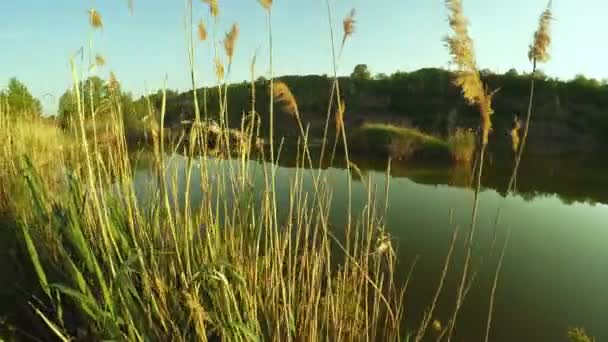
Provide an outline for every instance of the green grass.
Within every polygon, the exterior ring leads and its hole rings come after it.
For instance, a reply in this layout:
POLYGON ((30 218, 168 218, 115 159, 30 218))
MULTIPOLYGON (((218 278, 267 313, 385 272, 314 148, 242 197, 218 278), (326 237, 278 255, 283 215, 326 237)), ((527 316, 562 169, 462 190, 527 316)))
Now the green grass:
POLYGON ((447 147, 446 143, 442 139, 420 131, 414 128, 405 127, 382 123, 364 123, 359 129, 367 134, 382 133, 391 138, 394 137, 398 137, 414 141, 422 145, 432 147, 447 147))
POLYGON ((349 137, 351 141, 350 145, 357 150, 368 154, 389 156, 396 159, 430 160, 448 162, 452 160, 451 151, 447 142, 441 138, 422 132, 414 128, 404 127, 390 124, 380 123, 365 123, 353 131, 349 137))

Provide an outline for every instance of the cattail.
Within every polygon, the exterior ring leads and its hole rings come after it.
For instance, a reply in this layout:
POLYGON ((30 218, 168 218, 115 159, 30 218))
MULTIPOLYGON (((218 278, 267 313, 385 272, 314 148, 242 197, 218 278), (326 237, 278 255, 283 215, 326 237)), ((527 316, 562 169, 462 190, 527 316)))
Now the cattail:
POLYGON ((198 25, 198 37, 200 41, 205 41, 207 38, 207 31, 204 24, 203 20, 201 19, 198 25))
POLYGON ((217 17, 219 13, 218 1, 216 0, 203 0, 203 2, 208 4, 209 5, 210 13, 212 17, 217 18, 217 17))
POLYGON ((551 7, 552 3, 550 0, 547 7, 540 17, 539 22, 539 26, 537 30, 534 35, 534 40, 532 45, 530 45, 528 56, 531 61, 543 62, 547 62, 550 58, 548 51, 551 42, 550 31, 550 23, 553 18, 552 16, 551 7))
POLYGON ((103 28, 103 24, 102 17, 98 11, 94 9, 89 9, 89 14, 90 24, 94 29, 103 28))
POLYGON ((352 9, 347 16, 343 21, 343 29, 344 33, 343 40, 343 45, 346 40, 349 37, 354 33, 355 27, 355 21, 354 17, 356 12, 355 9, 352 9))
POLYGON ((298 116, 299 112, 296 100, 294 96, 289 88, 283 81, 278 81, 274 83, 272 91, 273 95, 274 101, 282 105, 282 110, 291 115, 298 116))
POLYGON ((224 77, 225 72, 224 71, 224 66, 220 59, 218 58, 217 57, 214 61, 215 65, 215 69, 216 77, 220 80, 222 80, 224 77))
POLYGON ((449 23, 453 31, 453 35, 445 39, 454 63, 458 68, 457 74, 454 83, 462 89, 463 96, 467 100, 469 104, 478 106, 480 111, 482 122, 482 143, 487 145, 489 133, 492 129, 491 115, 493 114, 492 103, 492 98, 496 91, 490 92, 486 89, 481 79, 476 63, 473 42, 469 35, 468 28, 468 22, 464 14, 462 6, 462 0, 446 0, 446 4, 449 12, 449 23))
POLYGON ((270 10, 272 6, 272 0, 258 0, 262 7, 266 10, 270 10))
POLYGON ((238 40, 239 29, 237 24, 233 24, 230 31, 227 33, 223 43, 224 45, 225 50, 226 54, 227 55, 229 60, 229 65, 230 63, 231 65, 237 38, 238 40))
POLYGON ((337 109, 336 110, 335 116, 336 126, 336 135, 340 132, 344 125, 344 113, 346 109, 345 104, 343 100, 339 100, 340 102, 337 109))
POLYGON ((100 54, 96 54, 95 59, 95 63, 98 67, 102 67, 105 66, 106 62, 105 58, 100 54))

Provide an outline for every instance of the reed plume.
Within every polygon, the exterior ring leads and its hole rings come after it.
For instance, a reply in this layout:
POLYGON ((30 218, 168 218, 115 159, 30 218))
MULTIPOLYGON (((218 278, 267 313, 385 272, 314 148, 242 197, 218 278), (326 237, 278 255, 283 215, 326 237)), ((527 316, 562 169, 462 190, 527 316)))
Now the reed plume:
POLYGON ((95 29, 99 29, 103 28, 103 22, 101 14, 96 10, 94 9, 90 9, 89 12, 89 18, 91 27, 95 29))
POLYGON ((552 1, 549 1, 547 8, 543 12, 540 17, 539 22, 539 26, 537 30, 534 34, 533 44, 531 44, 529 50, 528 57, 531 61, 535 61, 543 63, 548 61, 550 58, 548 51, 551 42, 550 29, 550 23, 553 18, 551 9, 552 1))
POLYGON ((445 39, 446 43, 452 57, 453 63, 457 65, 458 69, 454 83, 462 89, 463 95, 469 104, 478 106, 481 116, 482 140, 482 144, 486 145, 488 141, 488 136, 492 129, 491 115, 493 114, 492 103, 492 98, 496 91, 491 92, 483 85, 476 62, 473 42, 468 31, 468 22, 464 14, 462 6, 462 0, 446 0, 446 4, 449 12, 449 24, 453 31, 453 35, 449 36, 445 39))
POLYGON ((102 67, 106 65, 106 61, 102 54, 96 54, 95 59, 95 65, 99 67, 102 67))
POLYGON ((206 28, 203 20, 201 19, 198 25, 198 37, 199 41, 204 41, 206 40, 208 36, 206 28))
POLYGON ((205 3, 208 4, 211 16, 215 18, 217 18, 219 14, 219 10, 218 1, 216 0, 201 0, 205 3))
POLYGON ((272 0, 258 0, 261 5, 264 9, 269 11, 271 9, 273 2, 272 0))
POLYGON ((108 82, 108 87, 111 93, 117 93, 120 88, 120 84, 114 72, 110 72, 108 82))
POLYGON ((346 108, 345 104, 343 100, 338 100, 339 102, 338 109, 337 107, 335 115, 336 133, 336 137, 341 131, 341 130, 344 126, 344 115, 346 108))
POLYGON ((510 132, 510 134, 512 142, 512 147, 514 152, 517 152, 519 147, 520 141, 519 131, 521 128, 521 122, 522 121, 517 118, 515 118, 513 123, 513 127, 510 132))
POLYGON ((534 96, 536 72, 537 70, 537 63, 542 63, 547 62, 550 58, 548 51, 551 42, 550 31, 550 23, 553 18, 551 10, 552 3, 550 0, 546 8, 541 14, 539 21, 539 26, 534 34, 533 41, 528 52, 528 56, 532 64, 532 76, 530 82, 530 93, 528 109, 524 129, 514 167, 507 190, 509 192, 514 189, 517 174, 527 139, 531 119, 534 96))
POLYGON ((218 80, 222 80, 224 77, 225 73, 225 69, 223 64, 219 58, 215 58, 214 62, 215 66, 215 70, 216 76, 218 79, 218 80))
POLYGON ((448 10, 448 20, 453 33, 449 36, 445 40, 454 64, 458 67, 454 83, 462 89, 463 96, 470 105, 476 105, 480 111, 482 136, 481 141, 481 148, 479 152, 479 161, 473 207, 467 241, 466 254, 462 273, 457 292, 455 309, 447 327, 442 332, 438 340, 442 338, 443 334, 447 333, 447 342, 451 340, 456 321, 465 296, 465 284, 473 282, 469 278, 472 251, 478 213, 481 184, 485 152, 487 146, 489 134, 492 128, 491 116, 493 112, 492 105, 492 98, 496 91, 490 92, 482 82, 475 58, 474 45, 468 30, 468 21, 464 14, 462 0, 446 0, 446 6, 448 10))
POLYGON ((276 81, 273 85, 272 91, 274 102, 278 103, 282 106, 282 110, 291 115, 298 117, 299 115, 298 107, 297 102, 293 94, 289 88, 285 83, 281 81, 276 81))
POLYGON ((355 29, 355 24, 356 22, 354 18, 356 13, 356 9, 352 9, 343 21, 343 38, 342 45, 344 45, 347 39, 354 33, 355 29))
POLYGON ((239 32, 239 28, 237 24, 233 24, 230 31, 227 33, 223 43, 224 45, 225 51, 227 56, 229 60, 229 64, 231 64, 233 59, 234 51, 237 39, 238 39, 239 32))

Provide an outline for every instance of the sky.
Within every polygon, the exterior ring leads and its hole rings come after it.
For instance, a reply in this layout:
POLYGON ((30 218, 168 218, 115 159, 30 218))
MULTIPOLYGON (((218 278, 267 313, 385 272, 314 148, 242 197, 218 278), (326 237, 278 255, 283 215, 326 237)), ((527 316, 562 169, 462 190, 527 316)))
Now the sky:
MULTIPOLYGON (((71 85, 70 57, 83 46, 88 51, 90 36, 94 54, 101 53, 108 64, 94 72, 105 79, 111 70, 116 74, 124 89, 132 92, 137 97, 149 90, 162 89, 165 79, 168 89, 191 90, 184 16, 187 0, 134 0, 134 13, 129 12, 126 0, 0 0, 0 88, 5 87, 10 77, 16 77, 27 85, 35 96, 42 100, 45 114, 54 114, 59 97, 71 85), (90 34, 87 10, 94 7, 103 15, 104 29, 90 34)), ((352 8, 356 8, 356 31, 346 45, 339 63, 339 74, 349 74, 356 64, 367 64, 373 74, 415 70, 425 67, 449 67, 449 56, 442 40, 449 31, 444 0, 331 0, 337 44, 341 40, 343 19, 352 8)), ((469 21, 479 67, 501 72, 514 68, 520 71, 529 71, 528 48, 547 0, 464 0, 464 9, 469 21)), ((608 2, 604 0, 553 0, 554 21, 552 28, 551 60, 540 68, 549 76, 568 79, 580 74, 599 79, 608 78, 608 47, 606 43, 608 2)), ((274 75, 297 74, 332 74, 330 33, 325 0, 274 0, 272 15, 273 47, 273 71, 274 75)), ((219 42, 234 22, 240 26, 240 32, 229 81, 239 82, 248 78, 252 56, 257 53, 256 76, 269 76, 267 21, 265 13, 256 0, 219 0, 220 16, 215 36, 219 42)), ((204 43, 196 42, 196 56, 197 86, 214 83, 213 68, 214 44, 208 41, 204 43)), ((208 8, 199 0, 193 0, 195 25, 201 19, 205 20, 210 36, 214 35, 208 8)))

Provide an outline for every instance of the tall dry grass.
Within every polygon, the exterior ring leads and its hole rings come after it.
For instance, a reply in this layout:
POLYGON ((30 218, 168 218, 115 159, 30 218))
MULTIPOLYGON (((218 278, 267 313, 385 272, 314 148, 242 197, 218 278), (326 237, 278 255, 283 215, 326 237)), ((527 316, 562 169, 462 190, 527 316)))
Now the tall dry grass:
POLYGON ((552 1, 550 0, 547 5, 546 9, 541 13, 539 20, 538 27, 534 34, 532 43, 529 48, 528 57, 532 64, 532 69, 529 102, 524 130, 520 142, 517 147, 515 164, 508 186, 508 192, 515 190, 516 180, 517 175, 524 151, 531 122, 535 85, 535 80, 537 76, 537 67, 538 63, 543 63, 548 62, 550 58, 549 51, 551 40, 551 28, 550 24, 553 19, 552 10, 551 12, 552 1))
MULTIPOLYGON (((53 146, 63 146, 64 135, 53 126, 42 126, 41 122, 15 123, 9 119, 11 113, 0 104, 0 140, 9 141, 0 152, 0 181, 13 187, 0 189, 0 206, 17 191, 24 193, 24 200, 8 209, 19 224, 21 238, 43 297, 31 301, 31 309, 54 336, 64 342, 76 338, 86 340, 248 340, 371 340, 398 341, 413 337, 417 342, 425 338, 430 327, 451 340, 461 306, 474 278, 469 269, 476 223, 484 155, 492 125, 492 95, 481 80, 460 0, 447 0, 453 34, 446 40, 458 72, 455 82, 462 88, 465 99, 480 110, 481 131, 476 190, 464 267, 456 293, 454 312, 444 329, 435 316, 439 297, 444 291, 459 230, 455 228, 433 298, 413 336, 403 330, 404 298, 410 276, 402 288, 394 283, 396 262, 393 246, 384 223, 388 197, 381 209, 370 182, 363 212, 352 214, 350 175, 348 199, 348 221, 344 227, 334 228, 327 222, 332 205, 332 187, 320 171, 312 175, 304 171, 306 163, 313 165, 307 145, 308 134, 297 105, 297 100, 286 84, 272 80, 272 0, 259 0, 268 22, 271 97, 266 118, 257 113, 255 98, 255 58, 251 65, 252 97, 251 121, 269 125, 270 165, 262 164, 265 181, 262 185, 253 184, 255 170, 247 166, 248 151, 241 151, 239 167, 233 161, 213 158, 204 147, 195 154, 196 142, 206 141, 205 131, 197 124, 190 132, 191 149, 187 149, 184 164, 175 164, 176 156, 166 141, 164 126, 166 93, 160 111, 149 105, 150 118, 161 118, 153 132, 151 178, 143 185, 134 180, 132 159, 124 135, 124 114, 117 98, 113 97, 107 107, 112 118, 107 129, 117 143, 104 147, 86 126, 84 102, 78 86, 81 78, 74 58, 71 63, 79 116, 79 129, 74 156, 53 157, 53 166, 62 169, 60 191, 54 191, 43 158, 54 155, 53 146), (288 184, 288 201, 279 203, 276 196, 276 161, 281 155, 274 142, 274 102, 297 120, 301 137, 295 178, 288 184), (206 195, 194 204, 189 199, 196 190, 206 195), (139 197, 142 185, 148 190, 146 198, 139 197), (313 191, 306 190, 306 183, 312 184, 313 191)), ((346 41, 354 35, 354 10, 343 21, 342 45, 336 54, 330 1, 326 1, 332 42, 332 68, 334 75, 324 134, 326 138, 331 112, 335 113, 336 142, 342 137, 349 173, 361 173, 349 159, 344 118, 346 108, 336 73, 346 41)), ((221 102, 213 111, 225 116, 229 102, 227 81, 239 31, 235 24, 223 42, 228 65, 227 72, 216 51, 213 60, 221 102)), ((185 12, 196 123, 200 120, 196 95, 193 6, 189 1, 185 12)), ((214 34, 209 36, 201 20, 197 30, 199 40, 218 45, 214 34)), ((205 0, 216 27, 220 19, 218 1, 205 0)), ((93 31, 104 27, 99 13, 93 10, 88 14, 93 31)), ((472 136, 469 132, 453 144, 471 152, 472 136)), ((252 140, 257 133, 244 117, 241 132, 252 140)), ((505 251, 506 242, 493 280, 492 299, 495 292, 505 251)), ((531 54, 541 61, 543 49, 539 47, 531 54)), ((492 323, 488 319, 485 337, 487 341, 492 323)), ((538 42, 548 41, 540 30, 538 42)), ((488 311, 492 318, 493 298, 488 311)))
MULTIPOLYGON (((138 192, 141 186, 133 177, 133 167, 124 135, 124 115, 119 101, 113 98, 107 107, 112 119, 108 130, 117 143, 103 147, 86 127, 87 120, 80 90, 76 85, 79 131, 75 146, 79 154, 69 162, 55 158, 54 163, 64 169, 65 185, 60 193, 49 192, 48 177, 33 163, 10 162, 10 176, 22 175, 23 182, 16 182, 28 195, 26 199, 31 210, 13 212, 20 229, 20 235, 43 296, 31 303, 31 309, 56 338, 65 341, 75 338, 90 340, 108 339, 123 340, 276 340, 312 339, 321 340, 400 340, 403 314, 401 290, 393 283, 395 255, 371 189, 365 211, 351 218, 347 231, 330 227, 327 218, 332 205, 331 186, 323 176, 311 176, 299 168, 289 187, 289 200, 279 204, 275 195, 275 164, 262 167, 272 180, 256 187, 251 182, 254 169, 234 167, 232 161, 215 159, 205 153, 195 155, 187 150, 185 169, 174 164, 175 156, 166 146, 164 128, 165 95, 159 112, 150 106, 150 117, 159 119, 159 125, 153 133, 152 176, 143 186, 150 191, 143 199, 138 192), (195 204, 182 201, 196 190, 208 195, 195 204), (184 173, 194 180, 178 192, 184 173), (305 191, 306 182, 312 182, 314 192, 305 191), (284 217, 277 215, 279 209, 288 209, 284 217)), ((289 105, 299 123, 302 135, 302 160, 306 159, 306 132, 293 96, 286 85, 274 83, 277 99, 289 105)), ((79 67, 74 58, 71 65, 74 85, 80 84, 79 67)), ((14 160, 19 150, 8 146, 4 160, 14 160)), ((36 150, 28 149, 23 152, 30 160, 39 156, 36 150)), ((230 60, 234 51, 234 45, 225 48, 230 60)), ((202 131, 194 129, 191 134, 202 140, 202 131)), ((230 102, 225 92, 223 107, 230 102)), ((211 7, 216 17, 219 9, 211 7)), ((225 108, 215 108, 221 114, 225 108)))
POLYGON ((463 9, 462 0, 446 0, 449 24, 452 30, 452 34, 446 38, 447 47, 452 57, 452 61, 457 67, 455 82, 462 90, 463 97, 467 100, 469 104, 477 106, 481 116, 481 134, 476 183, 471 222, 467 236, 467 248, 462 275, 456 294, 456 300, 453 314, 448 324, 441 334, 440 339, 447 333, 447 341, 451 340, 456 322, 465 297, 465 290, 473 280, 470 269, 474 238, 476 229, 479 204, 479 199, 485 154, 492 126, 491 117, 493 113, 492 104, 492 98, 496 92, 488 90, 481 79, 475 56, 474 44, 468 30, 468 22, 463 9))

